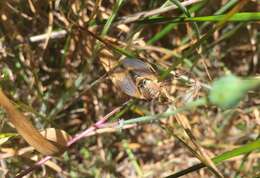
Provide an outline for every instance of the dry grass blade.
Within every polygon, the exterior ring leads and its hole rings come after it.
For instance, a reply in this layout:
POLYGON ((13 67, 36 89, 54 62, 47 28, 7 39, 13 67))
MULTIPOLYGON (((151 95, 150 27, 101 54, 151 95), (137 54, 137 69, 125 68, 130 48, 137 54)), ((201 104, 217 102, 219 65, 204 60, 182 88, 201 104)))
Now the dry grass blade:
POLYGON ((7 112, 9 121, 14 125, 20 135, 32 146, 38 151, 43 154, 46 155, 52 155, 59 154, 61 150, 60 149, 57 145, 55 145, 42 136, 38 130, 29 122, 25 116, 16 109, 11 102, 5 95, 2 91, 1 89, 0 91, 0 106, 4 108, 7 112))
POLYGON ((202 147, 192 133, 191 127, 188 120, 187 119, 184 115, 180 114, 176 114, 176 117, 175 117, 177 121, 181 126, 187 135, 189 139, 189 140, 188 144, 185 140, 182 140, 183 143, 187 143, 184 145, 190 145, 192 144, 194 146, 189 146, 189 149, 193 151, 191 152, 203 163, 208 166, 217 177, 222 178, 223 178, 223 176, 219 170, 217 168, 213 162, 206 153, 202 147))
POLYGON ((257 26, 260 20, 259 3, 255 0, 181 0, 153 1, 126 0, 48 1, 24 0, 26 1, 0 1, 0 87, 7 95, 12 106, 5 104, 4 96, 0 95, 0 122, 0 138, 1 142, 0 157, 0 175, 11 177, 31 176, 36 178, 41 177, 150 177, 181 176, 194 178, 227 177, 242 177, 246 175, 251 178, 258 175, 259 144, 259 100, 260 94, 256 88, 250 88, 257 84, 250 77, 255 78, 260 73, 257 26), (49 152, 56 151, 60 153, 66 149, 64 155, 42 157, 35 148, 27 144, 26 141, 39 147, 46 144, 49 152), (54 164, 44 164, 51 158, 54 164), (39 132, 47 127, 43 135, 39 132), (224 76, 231 73, 233 77, 224 76), (33 119, 28 122, 23 119, 33 119))
MULTIPOLYGON (((53 29, 53 20, 54 16, 52 11, 51 9, 48 15, 48 21, 49 19, 48 24, 47 30, 46 37, 43 47, 43 51, 44 50, 46 49, 52 33, 53 29)), ((49 6, 52 10, 52 3, 53 2, 49 1, 49 6)))
POLYGON ((40 132, 43 137, 50 141, 54 144, 59 146, 61 149, 65 150, 66 148, 67 143, 72 137, 65 131, 60 129, 52 128, 47 128, 40 132))
MULTIPOLYGON (((121 20, 118 21, 114 24, 112 25, 124 24, 131 23, 135 21, 136 21, 152 16, 161 14, 166 12, 171 11, 178 8, 177 7, 176 5, 170 5, 172 6, 162 7, 164 8, 153 9, 153 10, 139 13, 124 17, 121 17, 121 20)), ((201 1, 203 0, 188 0, 182 3, 183 6, 187 6, 201 1)))

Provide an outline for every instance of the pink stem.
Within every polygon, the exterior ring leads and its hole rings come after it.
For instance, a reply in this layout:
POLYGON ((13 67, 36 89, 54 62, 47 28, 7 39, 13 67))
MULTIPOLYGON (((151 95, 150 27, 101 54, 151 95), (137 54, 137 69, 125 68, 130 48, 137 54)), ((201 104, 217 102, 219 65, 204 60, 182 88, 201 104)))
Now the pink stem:
POLYGON ((121 105, 120 107, 118 107, 113 110, 105 116, 102 118, 92 126, 90 127, 86 130, 78 134, 67 143, 68 148, 70 146, 79 140, 83 138, 89 134, 87 133, 89 133, 97 129, 98 128, 102 127, 109 117, 110 117, 121 109, 121 105))
MULTIPOLYGON (((70 146, 79 140, 83 138, 89 134, 87 133, 89 133, 103 126, 109 117, 110 117, 121 109, 124 104, 128 103, 128 100, 127 102, 123 104, 123 105, 118 107, 113 110, 105 116, 98 121, 92 126, 91 126, 86 130, 78 134, 67 143, 68 148, 70 146)), ((15 178, 21 178, 34 170, 38 168, 40 168, 40 166, 52 158, 51 156, 47 156, 42 159, 34 164, 34 165, 27 169, 19 173, 15 178)))

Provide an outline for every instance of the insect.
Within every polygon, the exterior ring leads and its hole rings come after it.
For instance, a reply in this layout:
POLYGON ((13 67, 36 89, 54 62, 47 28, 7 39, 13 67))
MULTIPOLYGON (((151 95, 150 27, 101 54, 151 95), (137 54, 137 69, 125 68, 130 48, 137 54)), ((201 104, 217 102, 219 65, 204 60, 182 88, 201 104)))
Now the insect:
MULTIPOLYGON (((126 58, 120 61, 115 60, 115 56, 111 52, 104 48, 104 49, 100 50, 100 56, 99 58, 102 64, 106 71, 110 74, 110 78, 115 85, 128 95, 134 97, 141 99, 146 99, 148 100, 158 98, 162 93, 169 99, 168 95, 165 89, 160 86, 162 86, 160 82, 158 82, 157 78, 153 69, 149 64, 135 58, 126 58), (126 68, 124 69, 121 68, 126 68)), ((104 40, 91 32, 87 30, 89 34, 100 41, 108 47, 114 49, 114 46, 112 46, 104 40)))
POLYGON ((100 57, 101 62, 105 69, 109 74, 110 78, 115 85, 119 88, 126 94, 133 97, 146 100, 150 100, 155 99, 163 95, 167 97, 165 93, 165 89, 163 88, 162 83, 158 81, 155 70, 153 69, 151 65, 139 59, 135 58, 125 58, 121 60, 117 61, 109 51, 105 50, 100 57))
POLYGON ((160 94, 161 84, 158 80, 153 69, 148 63, 144 63, 144 62, 138 59, 132 58, 127 58, 123 60, 122 61, 122 65, 128 70, 134 81, 136 86, 140 93, 143 98, 148 100, 158 98, 160 94))

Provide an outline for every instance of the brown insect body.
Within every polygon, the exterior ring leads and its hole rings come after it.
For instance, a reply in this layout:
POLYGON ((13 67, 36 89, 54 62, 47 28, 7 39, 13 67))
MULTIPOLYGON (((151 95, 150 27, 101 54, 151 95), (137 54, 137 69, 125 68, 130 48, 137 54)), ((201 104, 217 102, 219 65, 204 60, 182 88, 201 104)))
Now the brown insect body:
POLYGON ((144 62, 138 59, 133 59, 127 58, 123 60, 122 61, 123 66, 133 74, 133 78, 136 85, 143 98, 141 99, 145 99, 149 100, 152 99, 159 97, 160 93, 161 86, 159 82, 158 82, 153 68, 148 63, 144 63, 144 62))
POLYGON ((108 51, 104 49, 100 58, 102 64, 108 73, 110 72, 109 76, 114 84, 119 88, 126 94, 133 97, 141 99, 149 100, 154 99, 159 97, 161 93, 161 83, 157 79, 154 69, 147 63, 135 58, 125 58, 119 61, 115 60, 114 56, 108 51))
POLYGON ((145 99, 151 99, 158 98, 160 94, 160 91, 161 87, 159 82, 158 84, 158 82, 147 79, 141 79, 138 84, 138 88, 140 92, 141 92, 145 99))

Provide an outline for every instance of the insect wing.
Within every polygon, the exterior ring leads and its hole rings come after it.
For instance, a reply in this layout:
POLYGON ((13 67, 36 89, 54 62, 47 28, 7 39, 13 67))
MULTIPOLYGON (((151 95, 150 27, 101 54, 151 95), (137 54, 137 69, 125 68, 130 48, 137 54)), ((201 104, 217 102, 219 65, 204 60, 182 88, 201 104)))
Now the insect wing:
POLYGON ((114 78, 114 83, 125 93, 130 96, 132 96, 138 98, 143 99, 143 98, 135 84, 129 75, 125 73, 116 73, 116 74, 114 78))
POLYGON ((153 73, 152 68, 149 64, 145 63, 142 61, 138 59, 132 58, 126 58, 122 60, 122 63, 124 67, 130 71, 131 71, 138 75, 138 76, 145 77, 149 79, 155 79, 156 77, 154 75, 154 71, 153 73))

